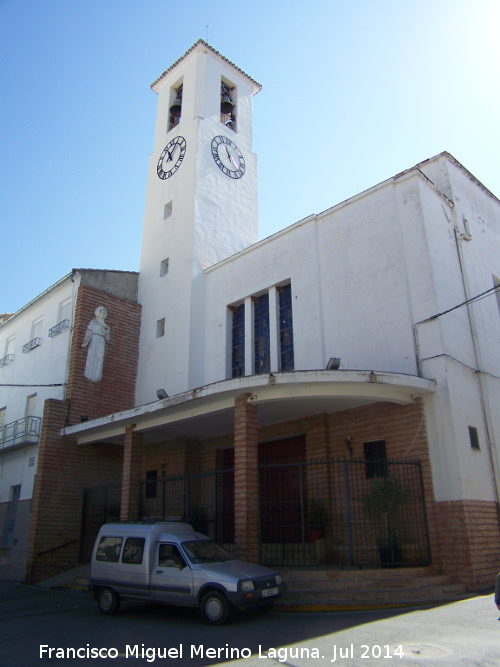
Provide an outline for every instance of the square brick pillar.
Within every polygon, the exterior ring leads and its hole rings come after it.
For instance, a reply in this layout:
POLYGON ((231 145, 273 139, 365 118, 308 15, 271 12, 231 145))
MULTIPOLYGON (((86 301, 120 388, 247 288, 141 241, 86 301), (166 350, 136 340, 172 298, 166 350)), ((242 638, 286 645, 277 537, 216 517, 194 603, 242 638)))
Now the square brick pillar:
POLYGON ((258 463, 258 447, 257 406, 248 402, 249 394, 245 394, 235 398, 234 417, 234 482, 235 542, 241 558, 257 563, 259 559, 259 544, 258 463))
POLYGON ((140 503, 140 489, 142 458, 142 434, 134 433, 135 425, 132 424, 126 428, 123 458, 121 499, 121 511, 120 516, 121 520, 135 520, 139 519, 140 503))

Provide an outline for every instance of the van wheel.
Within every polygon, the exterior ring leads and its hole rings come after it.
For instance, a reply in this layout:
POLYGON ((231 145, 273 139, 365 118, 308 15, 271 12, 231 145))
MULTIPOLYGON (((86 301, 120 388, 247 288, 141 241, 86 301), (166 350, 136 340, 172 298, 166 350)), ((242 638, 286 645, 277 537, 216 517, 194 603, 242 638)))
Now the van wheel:
POLYGON ((221 625, 225 623, 230 618, 230 605, 226 598, 221 592, 215 591, 211 591, 203 596, 200 607, 202 617, 206 623, 221 625))
POLYGON ((101 588, 98 593, 97 600, 99 610, 102 614, 109 615, 113 614, 118 610, 120 603, 120 598, 114 590, 110 588, 101 588))

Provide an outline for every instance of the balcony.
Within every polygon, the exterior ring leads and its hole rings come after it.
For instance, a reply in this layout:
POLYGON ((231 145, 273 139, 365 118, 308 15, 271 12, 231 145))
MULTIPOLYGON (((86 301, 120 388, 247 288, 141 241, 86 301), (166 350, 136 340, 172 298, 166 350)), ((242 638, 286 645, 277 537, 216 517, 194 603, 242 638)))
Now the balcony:
POLYGON ((65 319, 60 322, 53 327, 49 329, 49 337, 53 338, 58 335, 65 330, 69 328, 69 323, 70 325, 69 319, 65 319))
POLYGON ((41 338, 35 338, 30 341, 24 345, 22 349, 23 353, 28 353, 37 347, 41 345, 41 338))
POLYGON ((0 449, 6 448, 16 445, 39 444, 42 417, 28 416, 23 418, 0 427, 0 449))
POLYGON ((7 355, 0 359, 0 368, 11 363, 14 359, 14 355, 12 354, 7 354, 7 355))

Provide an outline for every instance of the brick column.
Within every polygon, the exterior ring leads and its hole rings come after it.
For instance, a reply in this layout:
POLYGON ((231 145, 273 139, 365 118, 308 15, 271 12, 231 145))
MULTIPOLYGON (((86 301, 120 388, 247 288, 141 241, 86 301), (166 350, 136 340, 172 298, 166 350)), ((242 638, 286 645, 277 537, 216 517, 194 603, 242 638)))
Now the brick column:
POLYGON ((135 425, 133 424, 127 427, 125 433, 125 440, 123 456, 122 482, 121 497, 121 512, 120 516, 121 520, 135 520, 139 519, 140 504, 140 490, 142 455, 142 434, 134 433, 135 425))
POLYGON ((258 500, 258 446, 257 423, 257 409, 256 405, 248 403, 249 394, 245 394, 235 398, 234 419, 234 466, 235 541, 241 558, 258 563, 259 555, 258 530, 259 513, 258 500))

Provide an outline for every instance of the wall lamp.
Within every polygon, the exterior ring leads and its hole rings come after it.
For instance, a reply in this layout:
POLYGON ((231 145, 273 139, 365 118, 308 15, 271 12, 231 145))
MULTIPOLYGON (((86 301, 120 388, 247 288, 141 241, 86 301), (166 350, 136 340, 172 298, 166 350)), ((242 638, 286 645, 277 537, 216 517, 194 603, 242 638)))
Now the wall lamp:
POLYGON ((337 370, 340 366, 341 359, 339 358, 331 357, 328 362, 326 366, 327 371, 328 370, 337 370))
POLYGON ((162 387, 160 390, 159 388, 156 392, 157 397, 159 400, 168 398, 168 394, 166 392, 162 387))

